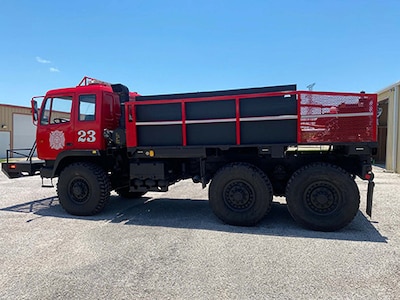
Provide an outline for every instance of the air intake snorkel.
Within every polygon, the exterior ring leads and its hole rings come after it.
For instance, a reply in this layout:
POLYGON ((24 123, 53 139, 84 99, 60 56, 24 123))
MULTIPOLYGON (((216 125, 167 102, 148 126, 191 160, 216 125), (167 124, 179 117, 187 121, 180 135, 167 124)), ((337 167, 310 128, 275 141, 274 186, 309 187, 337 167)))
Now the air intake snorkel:
POLYGON ((111 86, 114 93, 118 94, 120 103, 121 112, 121 116, 119 122, 119 128, 115 129, 112 135, 112 139, 113 143, 119 146, 125 146, 126 144, 125 131, 126 126, 125 121, 125 106, 124 104, 129 101, 129 90, 125 85, 119 84, 112 84, 111 86))

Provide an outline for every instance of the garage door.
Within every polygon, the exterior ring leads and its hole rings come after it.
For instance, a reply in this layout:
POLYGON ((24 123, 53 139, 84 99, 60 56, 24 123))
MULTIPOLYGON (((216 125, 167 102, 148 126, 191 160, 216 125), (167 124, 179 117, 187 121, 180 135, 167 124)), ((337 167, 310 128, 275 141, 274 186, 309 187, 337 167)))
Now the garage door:
POLYGON ((6 150, 9 149, 10 149, 10 132, 2 131, 0 133, 0 158, 5 158, 6 156, 6 150))
POLYGON ((33 125, 31 115, 15 114, 13 116, 13 149, 31 148, 35 140, 36 130, 36 126, 33 125))

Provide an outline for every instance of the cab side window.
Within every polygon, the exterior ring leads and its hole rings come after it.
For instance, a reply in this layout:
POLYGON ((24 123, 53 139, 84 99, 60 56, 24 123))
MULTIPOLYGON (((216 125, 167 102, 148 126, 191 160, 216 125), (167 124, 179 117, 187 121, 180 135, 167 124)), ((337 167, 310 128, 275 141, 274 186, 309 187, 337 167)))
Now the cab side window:
POLYGON ((45 99, 45 104, 44 109, 41 115, 40 124, 43 125, 54 124, 65 123, 70 122, 71 111, 72 105, 72 96, 66 96, 62 97, 54 97, 45 99))
POLYGON ((94 121, 96 117, 95 113, 96 111, 96 95, 80 95, 79 98, 79 121, 94 121))

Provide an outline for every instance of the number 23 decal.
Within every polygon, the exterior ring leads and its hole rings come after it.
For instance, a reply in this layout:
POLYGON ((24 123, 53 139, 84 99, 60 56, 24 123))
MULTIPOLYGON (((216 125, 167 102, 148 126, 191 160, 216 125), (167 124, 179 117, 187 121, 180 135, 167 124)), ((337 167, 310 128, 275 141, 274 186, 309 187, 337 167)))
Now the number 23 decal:
POLYGON ((91 143, 96 141, 96 132, 93 130, 83 131, 85 130, 79 130, 77 134, 78 134, 78 142, 89 142, 91 143))

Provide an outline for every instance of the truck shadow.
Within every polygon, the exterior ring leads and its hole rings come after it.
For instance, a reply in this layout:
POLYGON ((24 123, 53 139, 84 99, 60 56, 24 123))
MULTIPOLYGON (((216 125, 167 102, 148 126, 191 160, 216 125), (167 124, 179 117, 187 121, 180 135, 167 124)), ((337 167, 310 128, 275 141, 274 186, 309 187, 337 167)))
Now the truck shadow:
MULTIPOLYGON (((63 210, 58 201, 57 197, 46 198, 0 209, 2 211, 26 213, 31 213, 37 216, 87 220, 92 221, 103 221, 126 225, 165 227, 191 229, 195 229, 258 235, 279 236, 357 241, 364 241, 380 243, 387 243, 387 238, 381 235, 371 222, 359 211, 352 223, 341 230, 334 232, 323 232, 313 231, 300 227, 291 217, 285 204, 274 202, 271 211, 257 226, 249 227, 232 226, 223 223, 212 213, 207 200, 201 199, 197 200, 191 199, 151 198, 145 197, 138 199, 122 199, 117 196, 111 196, 110 202, 103 212, 94 216, 82 217, 70 215, 63 210)), ((26 222, 35 221, 34 217, 26 222)))

